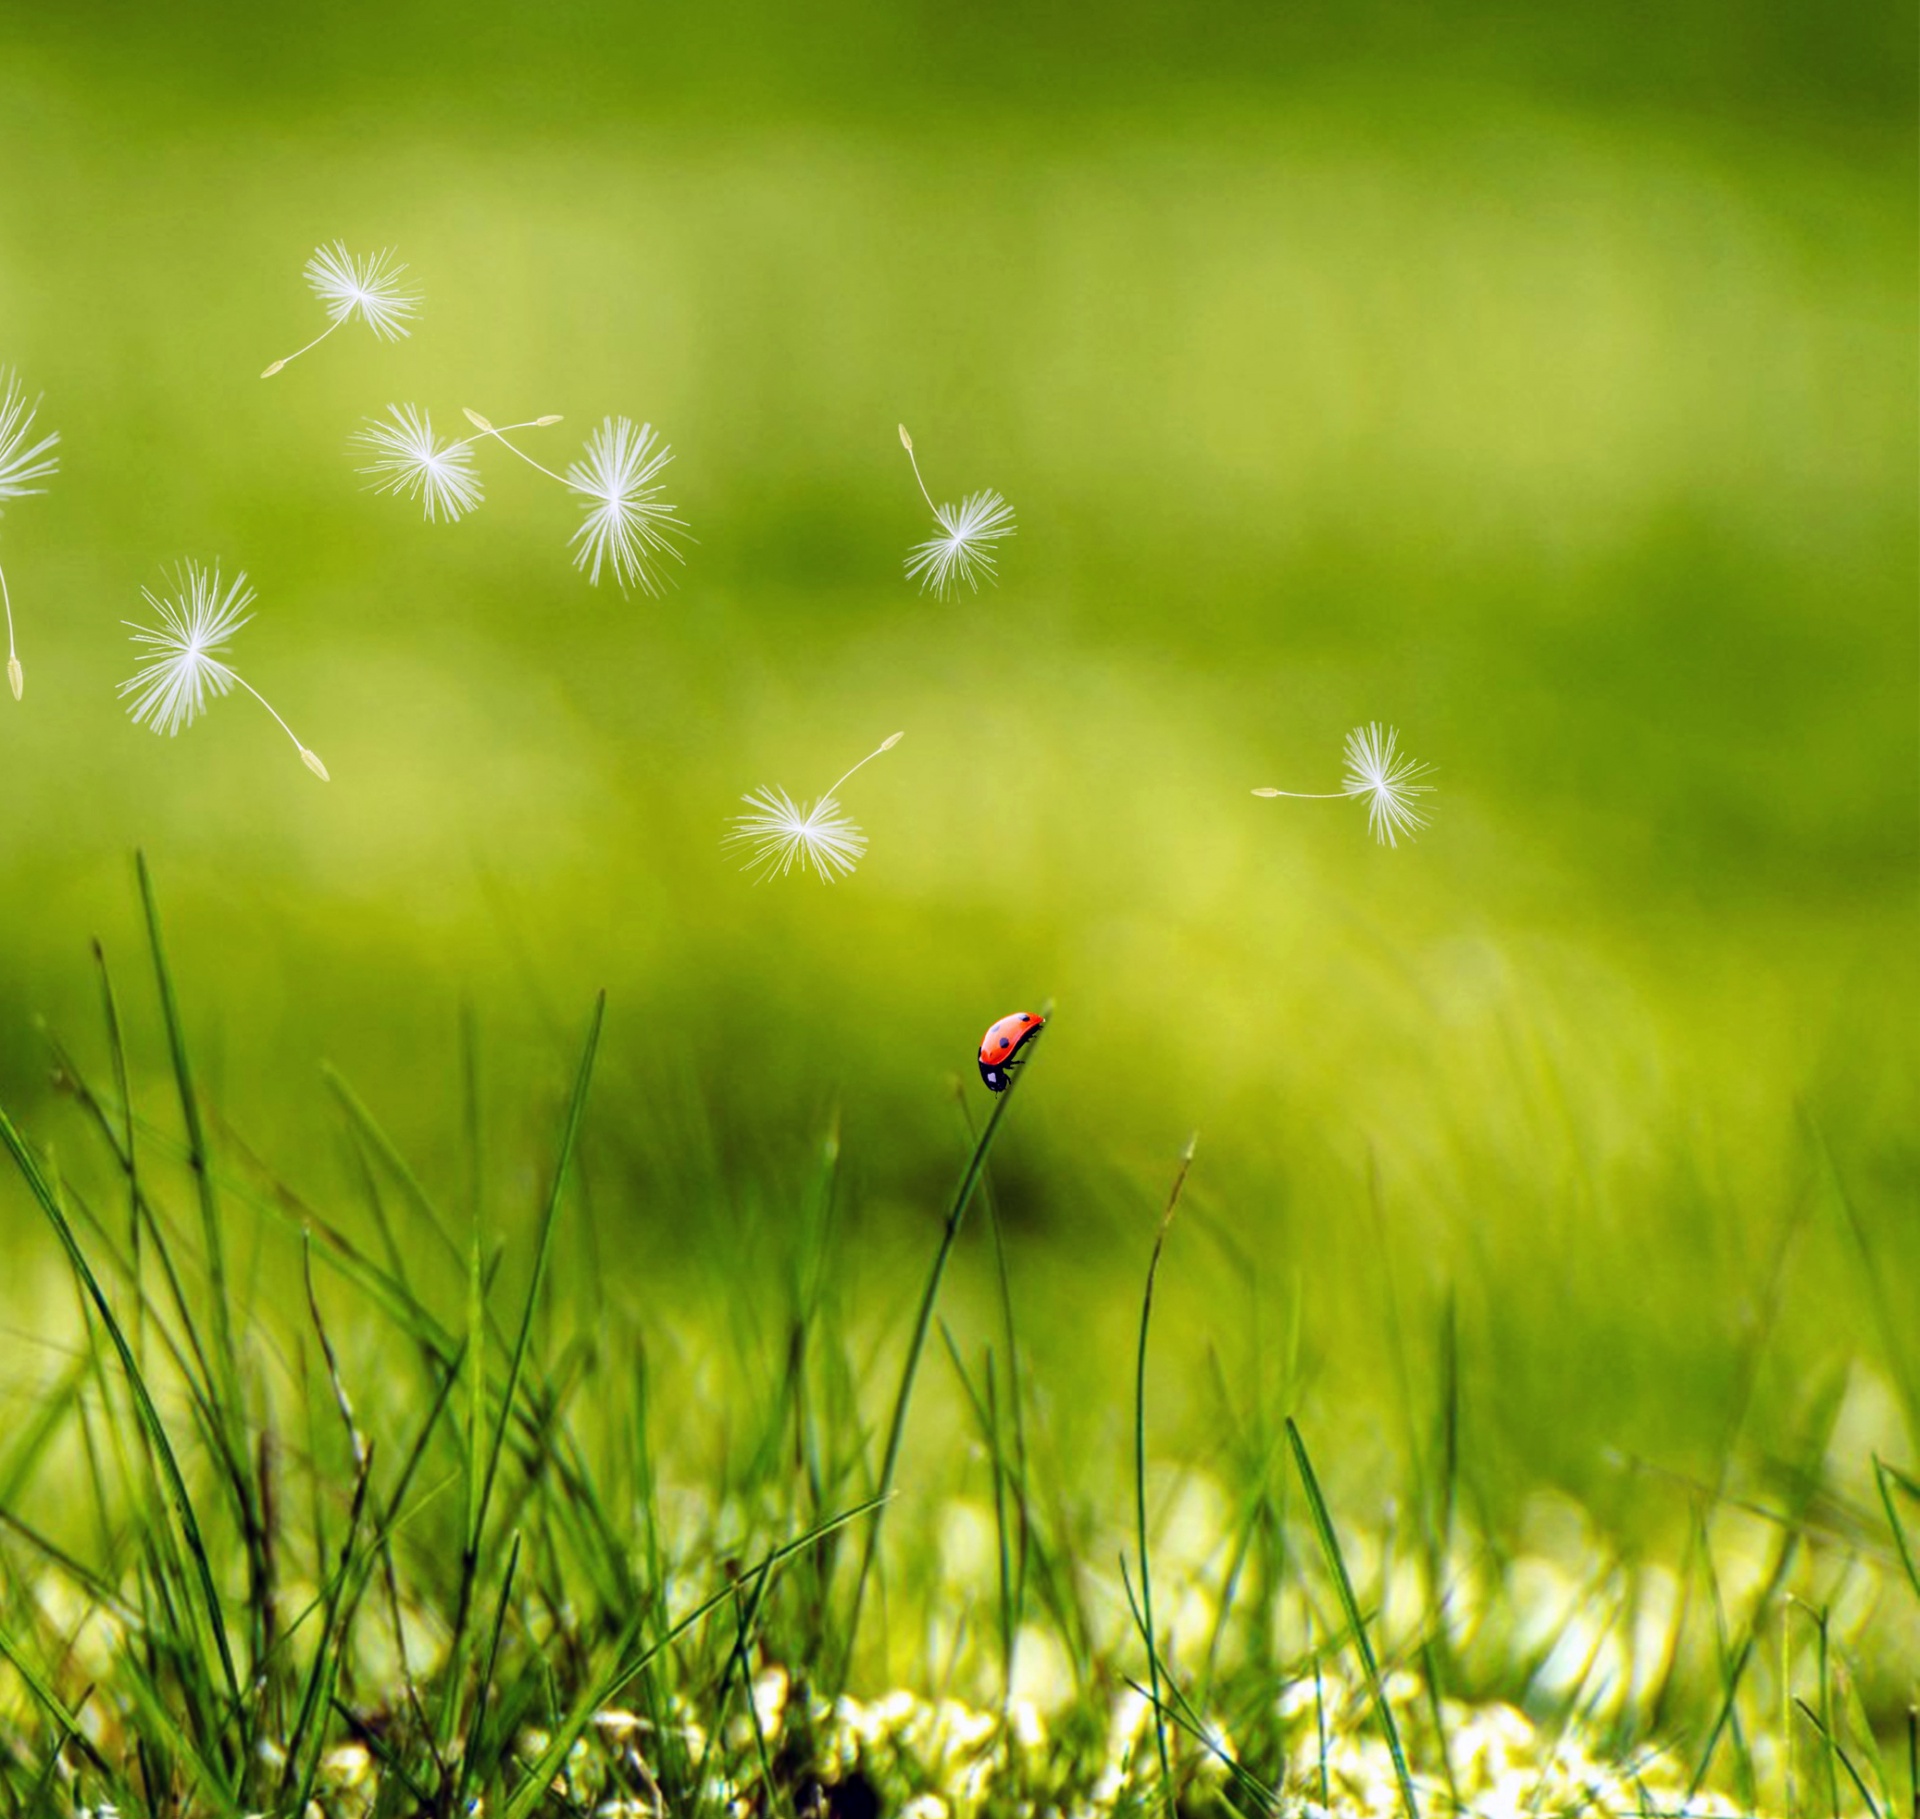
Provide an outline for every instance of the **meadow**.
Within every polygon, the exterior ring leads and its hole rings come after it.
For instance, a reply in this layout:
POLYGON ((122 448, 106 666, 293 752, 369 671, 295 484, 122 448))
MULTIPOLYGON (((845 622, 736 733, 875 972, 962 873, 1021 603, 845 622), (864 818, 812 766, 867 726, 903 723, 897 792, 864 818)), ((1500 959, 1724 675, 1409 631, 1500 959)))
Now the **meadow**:
POLYGON ((1914 899, 1920 848, 1912 20, 1698 4, 1554 20, 1456 4, 1439 26, 1359 3, 1318 19, 1222 4, 1193 32, 1140 5, 1091 13, 554 9, 333 6, 301 28, 209 3, 0 11, 0 349, 61 435, 59 476, 0 520, 26 691, 0 703, 0 1099, 6 1135, 0 1546, 0 1794, 16 1812, 580 1812, 1876 1812, 1912 1811, 1920 1623, 1920 1121, 1914 899), (482 450, 487 504, 452 526, 365 488, 348 436, 398 402, 562 422, 526 446, 563 465, 606 414, 655 425, 693 543, 661 598, 584 579, 552 485, 482 450), (244 699, 159 739, 116 701, 144 588, 185 557, 246 569, 260 596, 237 661, 327 762, 323 784, 244 699), (749 789, 815 792, 900 728, 844 798, 872 845, 850 878, 751 880, 721 840, 749 789), (259 372, 322 325, 300 267, 330 240, 399 249, 426 300, 409 339, 345 330, 268 381, 259 372), (895 432, 904 420, 936 500, 996 487, 1019 514, 995 587, 938 602, 901 573, 927 517, 895 432), (1432 767, 1431 827, 1388 849, 1355 803, 1257 800, 1254 789, 1337 790, 1346 732, 1378 719, 1432 767), (1049 1029, 1013 1094, 986 1094, 973 1051, 991 1018, 1051 1002, 1049 1029))

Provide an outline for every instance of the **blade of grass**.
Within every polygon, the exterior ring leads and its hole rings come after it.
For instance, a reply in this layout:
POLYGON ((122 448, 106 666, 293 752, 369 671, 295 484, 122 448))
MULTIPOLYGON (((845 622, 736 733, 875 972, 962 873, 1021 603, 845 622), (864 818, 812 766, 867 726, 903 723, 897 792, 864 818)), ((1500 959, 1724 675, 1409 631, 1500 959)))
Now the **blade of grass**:
POLYGON ((270 1654, 273 1600, 270 1540, 262 1514, 263 1490, 250 1468, 246 1412, 235 1339, 223 1226, 199 1096, 193 1080, 183 1020, 164 941, 156 893, 144 852, 136 852, 136 873, 169 1052, 188 1145, 188 1161, 201 1214, 213 1335, 214 1386, 213 1407, 224 1433, 225 1474, 234 1500, 247 1567, 249 1636, 255 1659, 270 1654))
MULTIPOLYGON (((1250 1771, 1233 1755, 1222 1747, 1213 1731, 1187 1708, 1165 1703, 1155 1698, 1151 1690, 1128 1676, 1124 1683, 1153 1708, 1212 1754, 1242 1791, 1255 1802, 1254 1811, 1262 1815, 1281 1811, 1279 1794, 1250 1771)), ((1169 1682, 1169 1690, 1178 1693, 1169 1682)))
POLYGON ((53 1718, 68 1741, 75 1742, 91 1753, 92 1746, 81 1728, 77 1714, 68 1708, 32 1661, 19 1649, 4 1628, 0 1628, 0 1652, 14 1668, 33 1695, 53 1718))
MULTIPOLYGON (((1024 1617, 1032 1537, 1032 1515, 1027 1490, 1029 1469, 1021 1359, 1006 1238, 989 1169, 983 1174, 982 1191, 994 1253, 996 1284, 1000 1308, 1012 1443, 1011 1482, 1015 1490, 1014 1506, 1017 1522, 1012 1605, 1016 1629, 1024 1617)), ((956 1080, 956 1097, 970 1142, 974 1135, 971 1108, 961 1084, 956 1080)), ((1012 1664, 1010 1651, 1006 1677, 1011 1680, 1012 1664)))
POLYGON ((554 1231, 570 1163, 575 1152, 603 1025, 606 1001, 604 991, 597 997, 566 1114, 560 1145, 538 1230, 533 1270, 510 1358, 508 1373, 487 1461, 473 1532, 476 1542, 486 1517, 524 1369, 532 1325, 549 1264, 554 1231))
POLYGON ((1821 1737, 1845 1771, 1860 1794, 1872 1819, 1886 1819, 1877 1800, 1844 1746, 1822 1718, 1821 1714, 1803 1700, 1796 1697, 1795 1704, 1821 1737))
POLYGON ((1912 1819, 1920 1819, 1920 1703, 1911 1703, 1906 1712, 1907 1758, 1912 1819))
POLYGON ((200 1208, 212 1307, 215 1364, 219 1381, 219 1404, 232 1416, 239 1408, 239 1374, 233 1336, 222 1225, 198 1094, 195 1088, 175 986, 166 955, 156 895, 144 853, 136 853, 136 872, 169 1052, 187 1140, 187 1158, 200 1208))
POLYGON ((1137 1341, 1134 1410, 1134 1476, 1137 1556, 1140 1585, 1140 1618, 1148 1655, 1161 1800, 1171 1811, 1174 1795, 1161 1688, 1158 1643, 1153 1614, 1148 1517, 1145 1402, 1149 1331, 1154 1290, 1166 1238, 1192 1163, 1198 1133, 1191 1135, 1180 1156, 1176 1174, 1156 1233, 1144 1287, 1137 1341))
POLYGON ((1755 1651, 1761 1622, 1785 1583, 1798 1549, 1798 1533, 1789 1530, 1783 1537, 1775 1561, 1743 1629, 1742 1637, 1723 1665, 1723 1693, 1689 1784, 1687 1798, 1692 1801, 1704 1784, 1720 1741, 1734 1723, 1740 1686, 1755 1651))
POLYGON ((477 1754, 483 1741, 483 1729, 490 1693, 496 1678, 500 1649, 521 1551, 521 1537, 517 1532, 512 1539, 503 1578, 485 1665, 477 1693, 474 1711, 461 1752, 455 1783, 454 1813, 463 1813, 468 1810, 466 1796, 477 1754))
POLYGON ((1860 1259, 1861 1275, 1879 1332, 1886 1365, 1902 1400, 1910 1443, 1920 1449, 1920 1379, 1908 1357, 1906 1341, 1911 1322, 1901 1316, 1887 1293, 1890 1276, 1897 1281, 1897 1273, 1882 1268, 1866 1224, 1847 1186, 1822 1127, 1803 1109, 1803 1114, 1816 1146, 1826 1180, 1839 1206, 1860 1259))
POLYGON ((469 1426, 469 1506, 462 1554, 460 1584, 451 1633, 441 1736, 442 1745, 450 1743, 453 1715, 457 1707, 463 1646, 476 1583, 487 1516, 518 1400, 531 1331, 550 1259, 554 1231, 571 1161, 574 1155, 604 1021, 605 992, 597 995, 564 1119, 560 1144, 538 1228, 533 1266, 492 1433, 483 1462, 478 1455, 485 1373, 480 1366, 480 1343, 483 1336, 484 1298, 479 1279, 479 1233, 475 1231, 471 1262, 468 1341, 474 1393, 469 1426))
POLYGON ((1390 1752, 1408 1819, 1420 1819, 1419 1808, 1398 1728, 1332 1521, 1297 1423, 1289 1416, 1284 1423, 1296 1466, 1307 1500, 1311 1519, 1337 1593, 1390 1752))
POLYGON ((1920 1568, 1910 1547, 1904 1526, 1898 1514, 1893 1496, 1893 1489, 1897 1485, 1910 1496, 1920 1500, 1920 1490, 1876 1455, 1873 1460, 1878 1488, 1901 1563, 1910 1586, 1920 1596, 1920 1568))
POLYGON ((200 1597, 230 1697, 239 1698, 240 1684, 207 1548, 179 1463, 129 1342, 83 1252, 52 1188, 4 1108, 0 1108, 0 1140, 25 1178, 30 1193, 52 1225, 72 1268, 79 1276, 118 1355, 142 1425, 149 1437, 166 1480, 167 1488, 195 1568, 200 1597))
MULTIPOLYGON (((997 1133, 1033 1064, 1046 1027, 1028 1038, 1029 1058, 1012 1076, 1005 1090, 1001 1092, 976 1144, 949 1207, 940 1242, 920 1300, 892 1410, 874 1502, 874 1520, 868 1530, 849 1611, 838 1680, 843 1685, 850 1670, 866 1590, 877 1553, 885 1507, 890 1501, 920 1360, 930 1330, 940 1286, 967 1207, 978 1184, 997 1133)), ((1050 1013, 1051 1005, 1043 1007, 1043 1017, 1050 1013)))
MULTIPOLYGON (((284 1742, 285 1764, 279 1792, 284 1802, 299 1770, 308 1729, 317 1714, 330 1710, 348 1626, 340 1620, 343 1609, 350 1610, 349 1583, 355 1564, 355 1546, 365 1508, 372 1470, 373 1448, 360 1429, 340 1373, 338 1359, 320 1311, 312 1271, 311 1241, 302 1245, 303 1278, 310 1317, 318 1339, 332 1396, 346 1436, 354 1467, 354 1484, 346 1530, 333 1577, 322 1593, 319 1639, 295 1721, 284 1742)), ((291 1811, 305 1814, 318 1772, 322 1738, 316 1731, 311 1757, 291 1811)))

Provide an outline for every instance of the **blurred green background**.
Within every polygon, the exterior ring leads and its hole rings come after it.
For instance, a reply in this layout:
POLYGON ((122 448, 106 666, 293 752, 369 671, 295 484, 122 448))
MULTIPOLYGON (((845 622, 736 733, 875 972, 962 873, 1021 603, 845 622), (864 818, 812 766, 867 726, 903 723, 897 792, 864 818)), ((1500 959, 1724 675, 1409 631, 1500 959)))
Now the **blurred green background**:
MULTIPOLYGON (((994 1167, 1035 1343, 1054 1369, 1122 1372, 1157 1199, 1185 1134, 1202 1132, 1193 1222, 1165 1277, 1167 1381, 1292 1308, 1331 1409, 1392 1394, 1390 1308, 1421 1371, 1439 1295, 1456 1294, 1479 1454, 1601 1497, 1623 1453, 1706 1470, 1784 1232, 1796 1237, 1749 1431, 1786 1448, 1814 1382, 1855 1349, 1869 1360, 1848 1445, 1890 1444, 1884 1389, 1920 1365, 1882 1350, 1833 1181, 1845 1183, 1895 1305, 1918 1286, 1915 893, 1920 844, 1913 23, 1908 7, 1789 4, 1105 7, 384 4, 288 10, 242 5, 6 7, 0 85, 0 343, 63 436, 60 479, 0 524, 29 692, 0 708, 0 1092, 30 1126, 58 1133, 36 1015, 99 1058, 90 935, 117 965, 144 1064, 159 1068, 128 854, 153 862, 208 1084, 224 1119, 324 1205, 343 1173, 317 1063, 338 1064, 434 1182, 462 1178, 460 1021, 477 1029, 492 1215, 523 1213, 592 991, 612 1004, 588 1153, 605 1267, 642 1298, 699 1279, 718 1303, 777 1237, 812 1146, 838 1117, 876 1329, 897 1324, 964 1144, 952 1081, 983 1111, 971 1051, 990 1018, 1054 997, 1058 1021, 994 1167), (529 448, 561 462, 605 413, 651 420, 675 447, 669 487, 699 542, 661 601, 590 587, 568 564, 571 502, 496 452, 483 511, 452 528, 361 489, 346 437, 390 402, 567 420, 529 448), (115 699, 141 588, 183 555, 246 567, 261 595, 235 659, 333 769, 323 787, 244 697, 172 741, 130 726, 115 699), (846 792, 873 848, 851 881, 750 884, 719 846, 743 790, 816 792, 896 727, 907 737, 846 792), (993 485, 1020 515, 999 588, 943 606, 912 591, 900 564, 928 527, 893 429, 905 420, 937 498, 993 485), (332 239, 399 250, 427 295, 414 338, 388 347, 354 325, 267 384, 257 372, 323 325, 300 267, 332 239), (1433 828, 1412 847, 1376 849, 1352 804, 1255 801, 1252 786, 1336 789, 1343 734, 1376 718, 1436 768, 1433 828)), ((1068 1401, 1092 1430, 1125 1418, 1119 1388, 1068 1401)), ((1356 1417, 1331 1449, 1349 1472, 1381 1444, 1356 1417)), ((41 1232, 17 1220, 24 1280, 52 1264, 41 1232)), ((1164 1414, 1206 1431, 1198 1386, 1164 1414)), ((955 1305, 984 1280, 970 1240, 955 1305)))

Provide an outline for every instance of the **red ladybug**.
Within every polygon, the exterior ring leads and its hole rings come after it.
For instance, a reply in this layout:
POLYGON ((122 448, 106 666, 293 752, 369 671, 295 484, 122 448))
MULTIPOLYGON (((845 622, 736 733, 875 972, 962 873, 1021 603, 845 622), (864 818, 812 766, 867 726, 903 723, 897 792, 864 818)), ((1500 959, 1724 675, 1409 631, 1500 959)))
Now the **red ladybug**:
POLYGON ((1032 1013, 1021 1012, 1008 1015, 994 1022, 986 1032, 979 1049, 979 1065, 982 1079, 990 1091, 1003 1092, 1010 1085, 1012 1072, 1023 1058, 1023 1052, 1044 1026, 1044 1018, 1032 1013))

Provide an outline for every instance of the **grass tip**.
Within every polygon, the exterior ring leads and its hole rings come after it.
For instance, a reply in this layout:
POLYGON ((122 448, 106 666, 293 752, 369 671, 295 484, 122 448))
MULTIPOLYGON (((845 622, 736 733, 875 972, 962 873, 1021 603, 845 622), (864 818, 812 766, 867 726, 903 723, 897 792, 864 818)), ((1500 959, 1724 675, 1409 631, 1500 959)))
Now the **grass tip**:
POLYGON ((897 425, 900 440, 904 448, 911 453, 914 446, 911 438, 904 424, 897 425))
POLYGON ((490 421, 479 413, 468 407, 463 407, 463 416, 478 429, 484 432, 492 432, 493 426, 490 421))
POLYGON ((562 414, 553 413, 539 417, 534 422, 533 427, 548 427, 563 421, 562 414))
POLYGON ((893 748, 904 736, 904 729, 889 736, 878 748, 878 752, 884 752, 893 748))
POLYGON ((22 666, 16 656, 10 656, 6 666, 9 685, 14 699, 19 702, 23 697, 24 675, 22 666))
POLYGON ((275 375, 283 368, 286 363, 285 359, 278 359, 263 369, 260 376, 264 379, 275 375))
POLYGON ((300 752, 301 759, 311 771, 323 781, 330 781, 330 774, 321 759, 311 750, 301 747, 300 752))
POLYGON ((1250 793, 1261 798, 1276 798, 1282 793, 1278 789, 1265 787, 1255 788, 1250 793))

